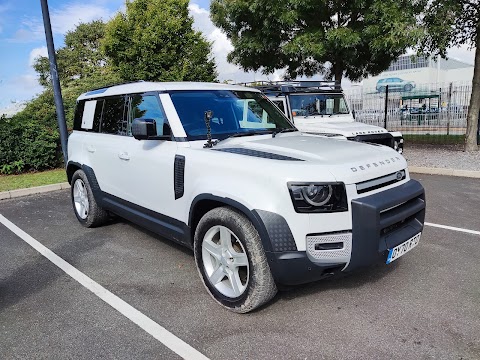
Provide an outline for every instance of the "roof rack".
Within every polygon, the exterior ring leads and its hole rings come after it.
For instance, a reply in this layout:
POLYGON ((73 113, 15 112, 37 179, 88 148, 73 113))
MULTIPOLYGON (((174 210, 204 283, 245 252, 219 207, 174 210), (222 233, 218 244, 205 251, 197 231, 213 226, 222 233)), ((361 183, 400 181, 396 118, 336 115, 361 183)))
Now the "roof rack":
POLYGON ((336 81, 325 81, 299 80, 294 81, 266 81, 248 82, 237 84, 249 87, 254 87, 260 90, 265 93, 282 93, 305 92, 314 92, 319 90, 337 92, 342 90, 340 82, 336 81))

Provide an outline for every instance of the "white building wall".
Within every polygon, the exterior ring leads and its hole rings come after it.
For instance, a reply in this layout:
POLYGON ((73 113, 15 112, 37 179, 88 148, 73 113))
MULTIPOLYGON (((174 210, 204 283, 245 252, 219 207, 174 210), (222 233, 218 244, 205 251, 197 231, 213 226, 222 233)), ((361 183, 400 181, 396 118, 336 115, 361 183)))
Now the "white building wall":
POLYGON ((377 76, 371 77, 364 79, 363 84, 365 91, 374 90, 378 81, 382 79, 393 78, 399 78, 406 81, 412 81, 418 86, 430 84, 438 84, 454 82, 470 84, 472 82, 474 69, 473 66, 463 68, 447 70, 439 70, 435 68, 422 68, 403 70, 384 72, 377 76))

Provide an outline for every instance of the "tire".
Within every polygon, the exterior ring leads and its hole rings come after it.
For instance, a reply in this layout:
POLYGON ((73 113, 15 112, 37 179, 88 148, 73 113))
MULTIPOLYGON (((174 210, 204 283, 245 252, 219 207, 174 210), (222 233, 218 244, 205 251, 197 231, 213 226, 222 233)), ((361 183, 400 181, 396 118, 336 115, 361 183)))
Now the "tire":
POLYGON ((404 86, 404 91, 408 92, 412 91, 413 87, 411 84, 408 84, 404 86))
POLYGON ((82 170, 77 170, 72 177, 71 186, 71 197, 75 215, 80 223, 84 226, 90 228, 99 226, 103 224, 109 219, 109 213, 98 205, 92 191, 88 178, 82 170))
POLYGON ((385 86, 381 86, 378 90, 378 92, 383 93, 387 92, 386 91, 386 87, 385 86))
POLYGON ((274 297, 277 290, 258 232, 245 215, 229 207, 219 207, 208 212, 202 217, 196 229, 194 239, 194 250, 196 265, 201 279, 207 290, 217 303, 234 312, 241 313, 247 313, 263 305, 274 297))

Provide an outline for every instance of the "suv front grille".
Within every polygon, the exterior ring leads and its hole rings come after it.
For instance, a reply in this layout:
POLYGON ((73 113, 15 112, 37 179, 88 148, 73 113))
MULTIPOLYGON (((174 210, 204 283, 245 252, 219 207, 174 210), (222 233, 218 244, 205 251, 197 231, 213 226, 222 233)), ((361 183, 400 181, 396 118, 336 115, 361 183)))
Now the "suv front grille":
POLYGON ((356 184, 357 189, 357 193, 360 194, 375 190, 395 183, 404 180, 406 176, 406 170, 402 170, 395 173, 390 174, 377 178, 362 182, 356 184))
POLYGON ((374 144, 387 146, 393 148, 394 146, 394 139, 392 135, 388 133, 381 133, 383 134, 379 134, 357 135, 357 136, 350 138, 347 139, 352 140, 359 142, 365 142, 374 144))

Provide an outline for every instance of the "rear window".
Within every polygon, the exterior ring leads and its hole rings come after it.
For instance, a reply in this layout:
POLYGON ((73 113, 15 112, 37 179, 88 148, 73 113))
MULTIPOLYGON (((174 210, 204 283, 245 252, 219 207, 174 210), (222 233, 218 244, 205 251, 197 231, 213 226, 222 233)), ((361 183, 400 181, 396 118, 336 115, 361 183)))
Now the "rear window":
POLYGON ((73 128, 75 130, 82 130, 81 128, 82 120, 84 109, 85 101, 78 101, 76 105, 73 128))
POLYGON ((103 104, 103 100, 82 100, 77 102, 74 118, 74 123, 73 130, 80 131, 88 131, 97 132, 99 131, 101 115, 102 111, 103 104), (92 111, 92 105, 94 106, 94 111, 92 111), (87 112, 84 110, 87 108, 87 112))

